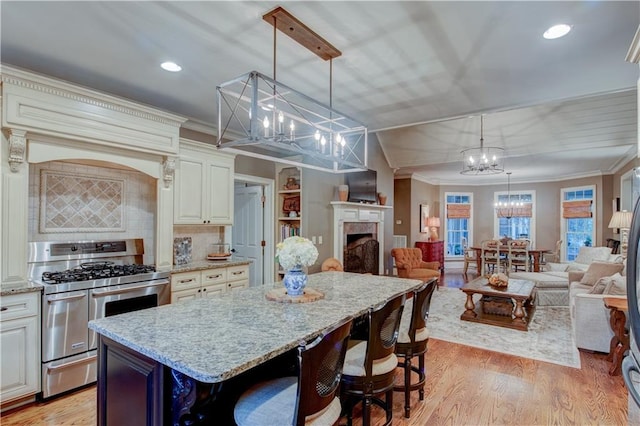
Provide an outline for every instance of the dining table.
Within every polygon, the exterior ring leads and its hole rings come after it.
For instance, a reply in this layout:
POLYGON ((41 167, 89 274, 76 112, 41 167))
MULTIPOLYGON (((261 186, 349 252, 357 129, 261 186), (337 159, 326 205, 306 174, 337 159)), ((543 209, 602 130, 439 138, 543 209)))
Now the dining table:
MULTIPOLYGON (((550 249, 538 248, 529 248, 528 250, 530 258, 531 258, 532 272, 540 272, 540 266, 542 262, 543 254, 552 252, 550 249)), ((470 249, 474 250, 476 257, 477 270, 481 272, 481 260, 482 246, 471 246, 470 249)), ((506 257, 509 253, 509 249, 507 245, 501 245, 499 249, 500 255, 504 255, 506 262, 506 257)))
POLYGON ((116 424, 181 425, 201 406, 201 395, 208 395, 205 399, 212 399, 229 381, 319 336, 323 331, 349 319, 354 320, 366 314, 368 310, 402 294, 406 294, 422 286, 421 280, 333 271, 309 274, 307 289, 323 295, 307 303, 296 300, 275 300, 269 295, 283 287, 280 281, 225 293, 214 297, 185 301, 91 321, 88 326, 99 334, 98 361, 98 425, 116 424), (122 407, 132 408, 122 411, 122 407))

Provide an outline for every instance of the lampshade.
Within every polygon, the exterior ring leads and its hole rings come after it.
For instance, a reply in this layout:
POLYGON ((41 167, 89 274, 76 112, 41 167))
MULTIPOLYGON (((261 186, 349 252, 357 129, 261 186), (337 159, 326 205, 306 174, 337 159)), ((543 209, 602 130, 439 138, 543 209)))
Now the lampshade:
POLYGON ((430 227, 440 227, 440 221, 439 217, 430 217, 428 218, 427 219, 427 226, 430 227))
POLYGON ((483 128, 483 117, 481 114, 480 148, 469 148, 462 151, 463 161, 463 168, 461 174, 477 175, 482 174, 486 175, 491 174, 496 174, 504 172, 504 148, 492 146, 488 147, 484 147, 483 128))
POLYGON ((611 228, 629 229, 631 225, 632 217, 632 213, 625 210, 621 211, 614 212, 614 213, 609 223, 608 227, 611 228))

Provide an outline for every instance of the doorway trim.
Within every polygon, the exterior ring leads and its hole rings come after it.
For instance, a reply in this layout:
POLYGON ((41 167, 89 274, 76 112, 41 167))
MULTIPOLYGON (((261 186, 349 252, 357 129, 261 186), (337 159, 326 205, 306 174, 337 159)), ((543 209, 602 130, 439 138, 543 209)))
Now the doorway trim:
POLYGON ((264 236, 265 242, 263 263, 264 265, 264 279, 265 283, 269 283, 273 281, 275 274, 274 265, 275 267, 275 246, 274 242, 275 228, 273 212, 274 212, 274 191, 275 181, 272 179, 236 173, 234 176, 234 182, 244 182, 252 184, 258 184, 263 186, 265 200, 263 222, 264 236))

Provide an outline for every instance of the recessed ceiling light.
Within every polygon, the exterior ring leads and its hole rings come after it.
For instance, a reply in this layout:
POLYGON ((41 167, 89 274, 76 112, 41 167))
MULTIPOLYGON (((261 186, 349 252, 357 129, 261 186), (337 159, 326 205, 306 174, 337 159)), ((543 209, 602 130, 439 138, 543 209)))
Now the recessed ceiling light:
POLYGON ((562 37, 569 33, 571 29, 571 26, 567 24, 560 24, 552 26, 548 29, 542 34, 545 39, 554 39, 562 37))
POLYGON ((168 61, 162 63, 161 66, 164 70, 172 72, 178 72, 182 70, 182 67, 177 64, 173 62, 168 61))

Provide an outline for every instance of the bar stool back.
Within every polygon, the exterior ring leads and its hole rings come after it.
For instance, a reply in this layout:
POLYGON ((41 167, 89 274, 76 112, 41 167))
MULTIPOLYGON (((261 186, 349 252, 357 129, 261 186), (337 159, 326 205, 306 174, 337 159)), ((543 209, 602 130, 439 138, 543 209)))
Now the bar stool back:
POLYGON ((368 337, 366 341, 350 339, 343 370, 341 395, 346 406, 348 425, 351 425, 353 407, 359 400, 363 402, 362 414, 363 418, 363 426, 370 425, 371 407, 372 403, 382 407, 386 413, 386 425, 390 425, 392 420, 394 376, 397 365, 397 357, 394 352, 398 334, 399 325, 406 296, 403 294, 391 299, 381 306, 370 308, 367 314, 368 337), (386 395, 384 401, 373 396, 383 393, 386 395))
POLYGON ((405 398, 405 417, 410 418, 410 391, 419 390, 419 400, 424 400, 424 386, 426 381, 425 366, 425 356, 429 335, 426 323, 429 313, 431 299, 437 284, 436 279, 432 279, 414 292, 412 299, 408 301, 403 312, 395 351, 396 355, 403 358, 403 362, 399 362, 398 366, 404 368, 404 386, 394 386, 394 391, 403 391, 405 398), (418 373, 418 381, 411 384, 411 371, 418 373), (413 357, 418 357, 418 367, 412 364, 413 357))
POLYGON ((256 384, 242 394, 234 408, 234 419, 239 426, 262 425, 276 425, 335 424, 341 415, 341 405, 337 393, 352 323, 350 318, 332 329, 326 331, 311 343, 298 347, 298 356, 299 372, 298 377, 284 377, 256 384))

